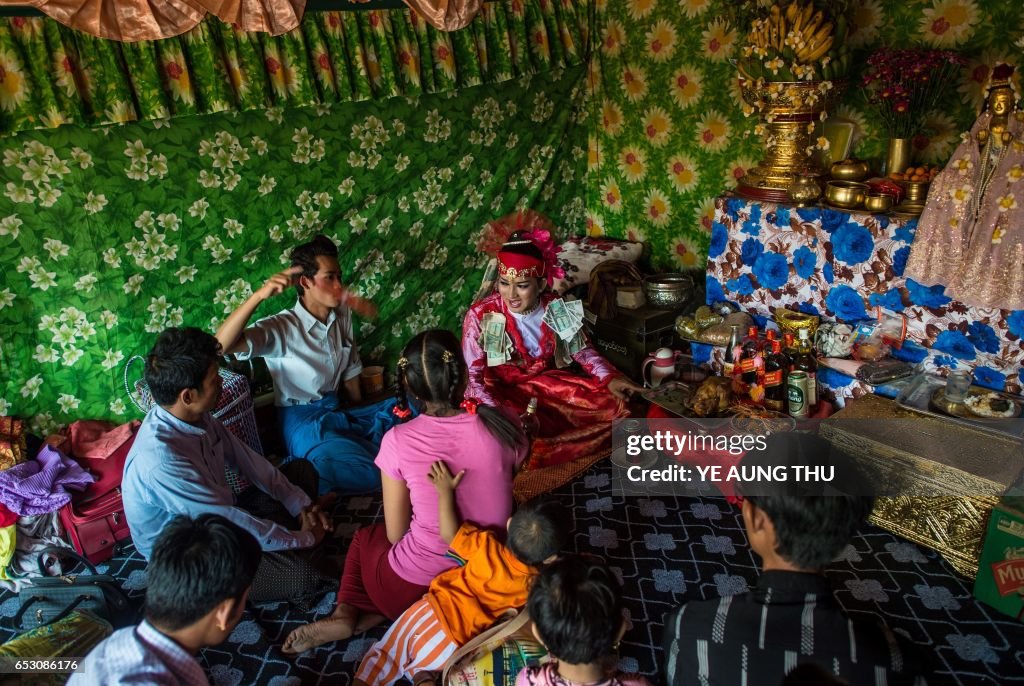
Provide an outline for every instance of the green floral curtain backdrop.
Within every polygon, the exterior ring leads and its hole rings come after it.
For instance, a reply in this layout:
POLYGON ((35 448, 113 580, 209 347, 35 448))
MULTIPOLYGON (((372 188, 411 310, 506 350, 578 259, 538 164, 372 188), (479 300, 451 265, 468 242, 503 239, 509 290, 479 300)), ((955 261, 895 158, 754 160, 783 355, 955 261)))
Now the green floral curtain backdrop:
POLYGON ((587 2, 535 0, 490 1, 466 30, 448 33, 435 30, 411 10, 349 12, 310 12, 298 28, 279 37, 244 32, 211 17, 181 36, 165 40, 119 43, 76 32, 47 18, 11 18, 0 21, 0 133, 58 126, 68 123, 94 125, 280 106, 297 106, 418 95, 499 82, 556 67, 579 63, 585 56, 589 6, 587 2))
MULTIPOLYGON (((484 261, 473 245, 485 222, 526 205, 548 213, 565 232, 583 231, 586 160, 586 68, 582 51, 570 67, 542 66, 535 51, 519 51, 517 60, 537 74, 438 94, 168 119, 91 129, 70 126, 23 132, 1 139, 0 271, 0 413, 30 416, 39 430, 80 417, 121 419, 136 414, 121 385, 125 360, 148 349, 158 331, 175 324, 212 328, 281 265, 289 247, 321 231, 340 243, 344 276, 359 293, 377 300, 382 312, 376 322, 359 322, 357 333, 365 359, 388 361, 413 333, 434 326, 457 328, 482 275, 484 261)), ((294 292, 263 305, 257 317, 294 303, 294 292)))
MULTIPOLYGON (((590 80, 592 89, 587 192, 588 229, 592 233, 647 240, 651 245, 653 261, 662 268, 700 267, 705 263, 714 197, 735 184, 738 178, 761 158, 761 145, 752 132, 757 120, 743 115, 731 57, 735 56, 745 35, 730 28, 721 15, 727 0, 597 0, 590 80)), ((871 50, 884 45, 950 48, 959 51, 969 60, 942 106, 926 116, 927 128, 913 142, 918 161, 943 164, 977 114, 990 66, 1000 61, 1020 65, 1024 32, 1024 3, 1014 0, 851 0, 850 23, 855 65, 863 65, 871 50)), ((866 105, 858 87, 858 66, 835 114, 855 123, 855 155, 867 158, 881 157, 887 136, 881 122, 866 105)))

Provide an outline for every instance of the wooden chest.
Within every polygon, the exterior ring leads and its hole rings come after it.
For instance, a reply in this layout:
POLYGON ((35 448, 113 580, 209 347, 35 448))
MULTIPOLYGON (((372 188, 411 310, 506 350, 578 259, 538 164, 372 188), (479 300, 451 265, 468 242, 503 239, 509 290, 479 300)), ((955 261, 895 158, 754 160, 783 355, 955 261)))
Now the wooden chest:
POLYGON ((1017 441, 904 409, 891 400, 869 395, 856 400, 821 424, 819 434, 855 458, 881 492, 892 497, 879 497, 870 520, 875 524, 912 541, 936 550, 960 573, 972 578, 977 574, 980 550, 990 512, 1006 489, 1021 473, 1021 443, 1017 441))
POLYGON ((643 384, 642 365, 647 356, 660 347, 676 347, 679 343, 674 329, 675 320, 681 311, 660 309, 649 306, 633 309, 620 308, 614 320, 600 319, 587 310, 587 320, 592 346, 617 368, 639 383, 643 384))

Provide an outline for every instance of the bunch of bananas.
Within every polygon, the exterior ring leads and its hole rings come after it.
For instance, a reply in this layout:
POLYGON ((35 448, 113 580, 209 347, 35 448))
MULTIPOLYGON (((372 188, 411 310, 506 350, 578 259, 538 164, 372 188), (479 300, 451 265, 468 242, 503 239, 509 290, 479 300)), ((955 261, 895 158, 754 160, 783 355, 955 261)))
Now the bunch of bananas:
POLYGON ((780 2, 772 5, 767 16, 757 19, 752 23, 745 50, 745 67, 755 67, 744 71, 764 72, 761 67, 766 67, 774 76, 805 79, 811 74, 825 76, 824 72, 839 74, 845 71, 838 62, 844 55, 840 55, 839 48, 845 36, 845 17, 832 19, 811 0, 792 0, 783 7, 780 2), (755 60, 763 64, 754 65, 755 60))

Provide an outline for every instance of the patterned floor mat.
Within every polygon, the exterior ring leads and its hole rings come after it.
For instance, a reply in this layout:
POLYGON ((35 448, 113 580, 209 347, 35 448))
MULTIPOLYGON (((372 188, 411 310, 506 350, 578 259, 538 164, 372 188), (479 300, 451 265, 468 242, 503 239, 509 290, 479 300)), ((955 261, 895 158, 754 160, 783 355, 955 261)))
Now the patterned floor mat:
MULTIPOLYGON (((665 496, 642 498, 613 495, 610 463, 603 461, 554 493, 574 508, 577 550, 604 556, 621 576, 633 626, 622 643, 622 668, 656 676, 663 658, 660 646, 663 613, 684 601, 745 591, 757 579, 756 560, 747 543, 738 510, 722 499, 665 496)), ((930 684, 1024 684, 1024 626, 973 600, 970 583, 958 576, 940 556, 871 526, 864 528, 827 572, 841 604, 850 612, 877 614, 932 655, 936 672, 929 677, 930 684)), ((227 642, 203 652, 202 660, 216 686, 326 684, 348 686, 357 663, 373 641, 383 635, 384 628, 290 659, 279 652, 281 641, 294 627, 331 611, 335 598, 327 594, 311 613, 301 613, 283 604, 250 608, 227 642)), ((339 502, 334 516, 338 526, 327 552, 339 563, 355 529, 383 517, 379 497, 355 497, 339 502)), ((144 562, 133 549, 101 567, 121 580, 130 597, 141 600, 145 585, 144 562)), ((8 593, 0 596, 0 639, 14 635, 8 625, 18 606, 17 598, 8 593)))

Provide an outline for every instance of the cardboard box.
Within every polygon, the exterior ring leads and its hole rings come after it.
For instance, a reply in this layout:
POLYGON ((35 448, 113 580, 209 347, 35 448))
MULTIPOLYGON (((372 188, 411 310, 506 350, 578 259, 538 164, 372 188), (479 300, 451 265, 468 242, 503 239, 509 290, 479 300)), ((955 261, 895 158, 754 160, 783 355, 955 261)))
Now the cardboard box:
POLYGON ((978 574, 975 581, 974 594, 977 599, 1020 621, 1024 621, 1024 512, 1000 504, 993 508, 982 550, 978 574))
POLYGON ((615 320, 598 319, 592 312, 586 311, 589 333, 593 347, 612 364, 634 380, 642 384, 641 367, 646 357, 660 347, 678 348, 680 343, 677 339, 674 328, 675 320, 681 311, 660 309, 645 306, 635 309, 619 308, 615 320))

